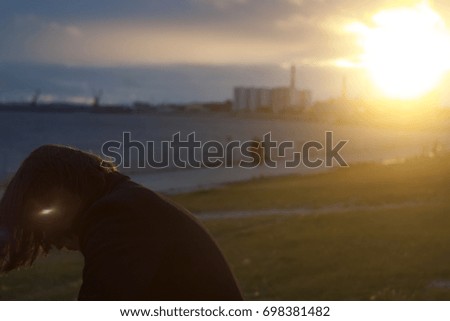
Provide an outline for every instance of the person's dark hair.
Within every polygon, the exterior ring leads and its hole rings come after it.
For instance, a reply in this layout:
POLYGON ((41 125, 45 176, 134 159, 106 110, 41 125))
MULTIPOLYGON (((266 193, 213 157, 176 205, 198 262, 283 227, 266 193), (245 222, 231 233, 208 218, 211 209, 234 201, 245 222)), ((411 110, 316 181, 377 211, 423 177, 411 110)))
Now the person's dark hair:
POLYGON ((6 272, 21 266, 32 264, 41 253, 48 253, 51 245, 45 241, 45 234, 33 225, 27 212, 27 205, 30 199, 42 197, 50 190, 63 189, 75 194, 87 204, 103 191, 106 181, 106 174, 116 171, 114 165, 93 154, 69 147, 56 145, 44 145, 33 151, 23 162, 9 183, 0 202, 0 272, 6 272))

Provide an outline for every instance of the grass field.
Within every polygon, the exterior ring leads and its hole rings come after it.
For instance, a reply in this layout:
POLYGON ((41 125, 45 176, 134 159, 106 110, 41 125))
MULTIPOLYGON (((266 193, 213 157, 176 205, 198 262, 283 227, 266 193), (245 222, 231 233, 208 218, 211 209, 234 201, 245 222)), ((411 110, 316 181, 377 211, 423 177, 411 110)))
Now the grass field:
MULTIPOLYGON (((287 215, 254 216, 239 218, 204 220, 206 226, 222 248, 237 277, 246 299, 317 300, 407 300, 450 299, 450 203, 448 193, 450 185, 450 155, 443 155, 433 158, 419 158, 393 165, 363 164, 311 176, 291 176, 259 179, 210 190, 172 196, 172 198, 200 216, 207 212, 244 210, 257 212, 262 209, 310 209, 310 215, 287 215), (337 212, 331 210, 335 205, 342 209, 337 212)), ((75 299, 81 281, 82 257, 76 253, 60 252, 39 260, 34 267, 0 276, 0 299, 75 299)))

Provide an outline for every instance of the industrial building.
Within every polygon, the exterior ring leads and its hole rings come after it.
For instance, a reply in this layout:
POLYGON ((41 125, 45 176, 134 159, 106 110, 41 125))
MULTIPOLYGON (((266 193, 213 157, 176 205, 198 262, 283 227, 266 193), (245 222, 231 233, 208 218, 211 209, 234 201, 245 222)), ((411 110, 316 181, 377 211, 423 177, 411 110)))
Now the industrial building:
POLYGON ((310 90, 296 90, 296 71, 295 66, 292 65, 290 75, 290 86, 288 87, 265 88, 243 87, 234 87, 233 111, 256 111, 263 110, 277 113, 287 110, 300 110, 309 107, 312 102, 312 95, 310 90))

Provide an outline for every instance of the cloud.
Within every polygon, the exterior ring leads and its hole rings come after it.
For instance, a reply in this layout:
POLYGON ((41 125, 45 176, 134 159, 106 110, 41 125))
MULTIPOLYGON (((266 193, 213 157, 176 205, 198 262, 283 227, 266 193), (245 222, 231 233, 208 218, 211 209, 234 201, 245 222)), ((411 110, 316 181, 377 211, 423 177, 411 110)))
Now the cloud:
POLYGON ((278 64, 288 61, 296 61, 320 59, 324 56, 329 60, 341 46, 333 40, 329 29, 324 30, 317 24, 315 19, 308 19, 301 16, 291 16, 284 19, 280 18, 262 23, 253 21, 236 22, 231 26, 224 25, 220 22, 207 25, 190 21, 141 21, 118 20, 102 22, 84 22, 81 27, 74 24, 64 24, 37 17, 22 18, 15 28, 15 38, 3 39, 2 47, 10 47, 9 51, 0 56, 4 60, 27 60, 37 62, 95 66, 110 65, 180 64, 259 64, 273 63, 278 64), (330 45, 334 46, 332 51, 328 46, 330 45))
MULTIPOLYGON (((114 14, 105 9, 105 16, 98 9, 95 18, 90 13, 81 11, 69 18, 52 15, 16 15, 0 23, 0 47, 5 48, 0 54, 0 61, 27 61, 70 65, 95 66, 169 64, 280 64, 293 62, 318 66, 333 64, 338 61, 350 64, 360 52, 356 36, 345 31, 345 26, 357 21, 366 23, 374 13, 381 8, 394 5, 391 0, 364 1, 340 0, 190 0, 181 4, 177 1, 153 2, 151 9, 138 0, 132 10, 129 5, 121 16, 119 2, 114 2, 114 14), (188 10, 181 11, 181 6, 188 10)), ((407 0, 397 0, 402 3, 407 0)))
POLYGON ((246 4, 249 0, 192 0, 194 4, 209 5, 213 6, 219 9, 223 9, 231 7, 238 5, 246 4))
MULTIPOLYGON (((134 0, 132 4, 119 0, 78 1, 70 2, 54 1, 37 5, 31 0, 16 0, 0 12, 0 89, 9 91, 12 98, 22 94, 29 98, 37 87, 56 97, 83 97, 91 99, 93 89, 105 88, 105 100, 118 101, 136 99, 174 100, 181 101, 200 99, 229 98, 233 85, 273 86, 286 84, 288 73, 281 68, 296 62, 299 73, 299 84, 314 91, 314 97, 324 98, 339 95, 342 76, 348 76, 349 88, 361 87, 361 97, 369 86, 358 64, 361 52, 357 34, 348 32, 347 25, 370 26, 373 14, 382 9, 395 6, 413 4, 423 0, 191 0, 187 1, 171 0, 158 1, 134 0), (9 64, 12 68, 5 74, 4 66, 9 64), (13 62, 20 63, 23 67, 19 70, 13 62), (35 66, 28 71, 28 62, 35 66), (141 76, 141 70, 146 70, 145 76, 141 76), (55 72, 52 66, 59 66, 55 72)), ((450 21, 450 6, 446 0, 435 0, 431 3, 444 19, 450 21)))
POLYGON ((133 23, 123 22, 110 24, 93 24, 84 26, 85 32, 76 32, 76 36, 68 28, 60 29, 50 28, 36 37, 34 50, 40 59, 48 63, 54 62, 79 65, 116 65, 128 64, 132 65, 149 64, 194 63, 199 64, 256 63, 277 59, 280 52, 280 46, 289 49, 290 43, 280 43, 278 47, 273 47, 273 39, 238 37, 225 31, 215 30, 207 30, 189 26, 182 28, 141 23, 133 23))
POLYGON ((3 32, 0 33, 0 46, 2 50, 0 53, 0 61, 45 61, 44 56, 49 54, 48 49, 52 46, 54 42, 62 41, 68 43, 74 40, 81 40, 83 33, 81 29, 77 26, 72 24, 63 24, 56 21, 49 20, 35 15, 31 15, 15 16, 8 20, 3 22, 3 32))

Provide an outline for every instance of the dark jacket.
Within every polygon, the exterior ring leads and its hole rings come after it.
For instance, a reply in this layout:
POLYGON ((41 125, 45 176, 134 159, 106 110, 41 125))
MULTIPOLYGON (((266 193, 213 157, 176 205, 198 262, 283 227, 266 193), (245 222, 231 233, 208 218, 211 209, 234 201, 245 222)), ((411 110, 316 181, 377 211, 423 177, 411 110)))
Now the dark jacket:
POLYGON ((241 293, 223 255, 209 234, 189 212, 150 190, 129 180, 127 176, 115 172, 111 177, 109 191, 91 206, 81 217, 79 224, 81 251, 85 259, 83 274, 83 281, 79 294, 78 300, 242 300, 241 293))

